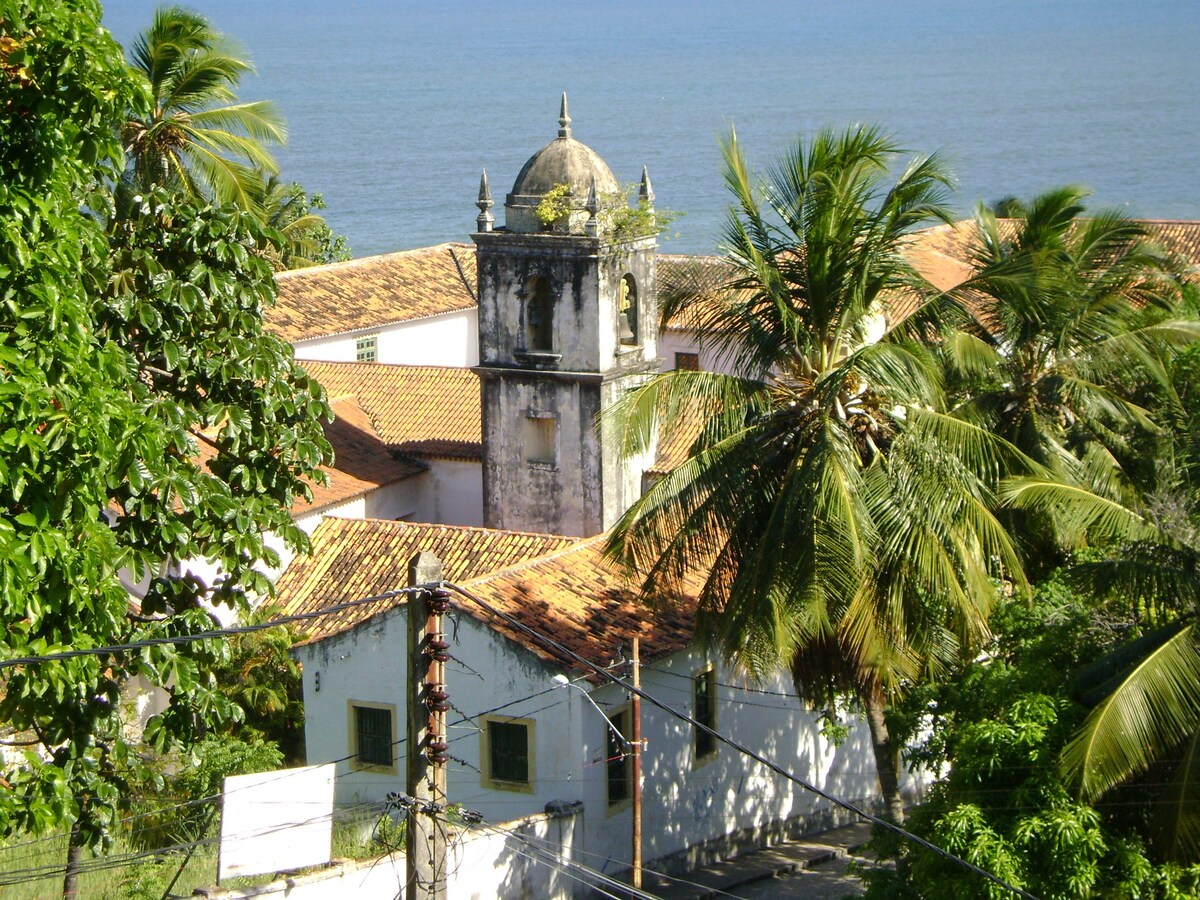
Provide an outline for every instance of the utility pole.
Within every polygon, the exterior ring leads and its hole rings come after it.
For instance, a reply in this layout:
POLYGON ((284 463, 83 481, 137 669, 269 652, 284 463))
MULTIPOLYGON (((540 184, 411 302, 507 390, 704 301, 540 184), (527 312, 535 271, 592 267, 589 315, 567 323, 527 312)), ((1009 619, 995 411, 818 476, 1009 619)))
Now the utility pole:
POLYGON ((449 604, 449 594, 440 588, 442 569, 440 561, 432 553, 420 552, 413 557, 409 566, 409 587, 430 586, 427 590, 412 592, 408 601, 407 793, 413 799, 408 811, 406 840, 407 872, 405 900, 445 900, 447 848, 445 810, 447 799, 446 713, 448 706, 444 680, 444 668, 448 646, 443 634, 443 615, 449 604))
POLYGON ((642 885, 642 752, 640 678, 640 656, 639 639, 634 637, 632 643, 632 683, 634 690, 631 699, 631 713, 632 775, 632 870, 631 881, 633 888, 640 889, 642 885))

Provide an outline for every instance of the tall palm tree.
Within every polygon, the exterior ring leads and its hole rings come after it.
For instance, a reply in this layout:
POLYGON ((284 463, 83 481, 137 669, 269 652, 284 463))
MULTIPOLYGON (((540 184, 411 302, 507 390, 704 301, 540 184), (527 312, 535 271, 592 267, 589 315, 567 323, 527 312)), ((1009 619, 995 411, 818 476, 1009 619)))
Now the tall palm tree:
POLYGON ((1129 458, 1128 435, 1157 429, 1149 413, 1133 400, 1140 385, 1168 383, 1162 361, 1164 348, 1200 337, 1200 327, 1193 318, 1181 314, 1180 283, 1166 255, 1149 241, 1145 227, 1116 212, 1085 213, 1083 188, 1063 187, 1011 206, 1019 215, 1005 221, 983 207, 976 213, 972 256, 979 274, 946 301, 939 313, 944 322, 958 312, 957 324, 972 324, 946 343, 950 364, 960 380, 957 414, 995 431, 1059 478, 1118 497, 1127 482, 1119 461, 1129 458))
POLYGON ((918 158, 891 182, 887 168, 900 153, 892 139, 874 129, 859 127, 840 132, 824 131, 784 155, 760 190, 749 173, 735 136, 724 143, 725 179, 734 199, 725 230, 730 275, 713 291, 691 284, 664 299, 664 318, 681 317, 700 332, 733 373, 675 371, 658 376, 617 404, 613 425, 624 430, 627 453, 649 448, 657 422, 668 442, 679 423, 698 423, 687 459, 644 494, 610 533, 609 553, 639 575, 647 597, 668 598, 693 572, 704 572, 697 633, 708 634, 754 674, 786 667, 807 703, 823 706, 849 691, 860 700, 870 725, 880 783, 892 817, 902 820, 898 758, 883 715, 887 697, 981 642, 1000 575, 1021 578, 1011 544, 991 513, 991 485, 1009 450, 984 430, 943 414, 939 370, 930 348, 898 336, 887 323, 886 306, 895 298, 928 300, 933 292, 902 254, 907 234, 929 220, 944 220, 948 179, 937 157, 918 158))
POLYGON ((152 25, 134 41, 130 64, 144 79, 153 103, 149 116, 129 118, 121 131, 129 162, 126 187, 139 192, 154 184, 179 188, 194 197, 233 203, 247 210, 257 210, 256 199, 262 192, 262 173, 278 174, 278 167, 266 146, 283 144, 287 132, 277 108, 268 101, 238 102, 236 91, 242 76, 253 68, 203 16, 179 6, 157 8, 152 25))

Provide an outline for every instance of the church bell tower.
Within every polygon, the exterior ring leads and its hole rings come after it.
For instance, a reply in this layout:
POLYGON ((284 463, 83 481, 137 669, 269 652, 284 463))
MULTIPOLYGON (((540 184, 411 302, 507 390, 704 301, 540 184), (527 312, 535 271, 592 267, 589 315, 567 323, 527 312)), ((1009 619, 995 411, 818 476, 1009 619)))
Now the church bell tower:
POLYGON ((601 415, 624 393, 657 371, 656 239, 653 224, 653 194, 644 169, 638 206, 633 210, 608 166, 593 150, 574 138, 564 93, 557 136, 525 163, 504 203, 505 226, 494 228, 493 202, 486 172, 481 179, 476 233, 479 313, 479 372, 482 388, 484 522, 489 527, 588 537, 608 529, 640 494, 641 478, 649 459, 620 459, 618 435, 608 434, 601 415))

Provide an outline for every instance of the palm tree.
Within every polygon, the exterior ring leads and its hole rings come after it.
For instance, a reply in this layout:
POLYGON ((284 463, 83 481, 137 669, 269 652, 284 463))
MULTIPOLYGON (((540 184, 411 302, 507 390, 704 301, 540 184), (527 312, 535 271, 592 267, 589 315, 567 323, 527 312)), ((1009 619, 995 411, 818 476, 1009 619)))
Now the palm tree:
POLYGON ((894 298, 929 298, 933 291, 902 255, 907 234, 929 220, 944 220, 948 179, 937 157, 917 158, 889 185, 888 166, 900 152, 892 140, 875 129, 858 127, 839 133, 823 131, 783 156, 760 191, 754 184, 734 135, 723 145, 726 182, 734 197, 725 231, 730 276, 710 292, 697 280, 665 298, 664 318, 684 317, 736 373, 675 371, 658 376, 617 404, 613 425, 623 429, 629 454, 649 449, 657 421, 667 442, 680 422, 698 423, 687 459, 648 491, 621 519, 609 537, 609 553, 637 575, 648 598, 670 597, 693 572, 704 572, 697 627, 755 674, 788 668, 807 703, 822 707, 848 692, 859 699, 868 717, 882 791, 893 819, 902 820, 898 755, 883 717, 887 697, 983 641, 999 575, 1021 578, 1013 547, 990 512, 992 484, 1009 450, 985 431, 944 414, 936 358, 927 346, 901 338, 887 323, 886 306, 894 298))
POLYGON ((979 274, 946 300, 939 312, 942 322, 957 316, 957 324, 971 324, 946 343, 947 355, 960 388, 956 414, 996 432, 1063 481, 1088 486, 1109 496, 1119 496, 1128 481, 1119 463, 1129 455, 1128 435, 1157 430, 1151 416, 1133 400, 1139 386, 1168 383, 1162 361, 1164 348, 1200 337, 1200 328, 1191 317, 1180 316, 1181 282, 1172 272, 1168 257, 1150 242, 1145 227, 1113 211, 1084 216, 1084 189, 1064 187, 1009 206, 1020 215, 1005 221, 983 207, 976 214, 972 256, 979 274))
POLYGON ((265 226, 280 233, 281 243, 277 246, 271 243, 264 250, 276 270, 298 269, 349 259, 349 249, 344 238, 333 232, 323 217, 311 210, 325 208, 320 194, 310 196, 299 183, 284 184, 276 176, 270 176, 263 185, 260 204, 265 226))
POLYGON ((242 77, 253 68, 202 16, 179 6, 157 8, 151 27, 136 39, 131 52, 131 66, 144 78, 153 103, 149 116, 129 118, 121 131, 129 162, 125 187, 140 192, 155 184, 179 188, 193 197, 233 203, 247 210, 256 210, 256 197, 262 193, 262 173, 277 174, 279 169, 266 146, 283 144, 287 131, 278 110, 269 101, 237 102, 236 89, 242 77))

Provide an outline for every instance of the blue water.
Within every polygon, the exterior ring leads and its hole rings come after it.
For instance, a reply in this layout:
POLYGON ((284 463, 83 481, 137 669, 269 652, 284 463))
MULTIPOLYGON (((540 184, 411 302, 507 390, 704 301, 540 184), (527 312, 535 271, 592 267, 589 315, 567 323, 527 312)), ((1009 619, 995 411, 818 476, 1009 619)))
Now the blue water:
MULTIPOLYGON (((243 98, 273 98, 287 116, 291 141, 278 155, 285 176, 325 195, 328 219, 360 256, 463 238, 473 229, 479 172, 486 166, 499 203, 527 157, 556 135, 559 93, 568 90, 576 137, 598 150, 622 181, 635 181, 648 164, 660 207, 682 212, 664 249, 703 253, 717 246, 726 205, 717 140, 734 125, 752 161, 762 165, 803 131, 860 121, 883 125, 916 151, 943 150, 959 180, 958 208, 1010 194, 1021 196, 1067 182, 1091 186, 1096 204, 1120 206, 1143 218, 1200 218, 1200 0, 1001 0, 973 3, 962 0, 797 0, 572 2, 568 0, 401 2, 397 0, 194 0, 192 5, 247 48, 260 73, 243 85, 243 98)), ((105 23, 123 43, 150 21, 152 0, 107 0, 105 23)))

